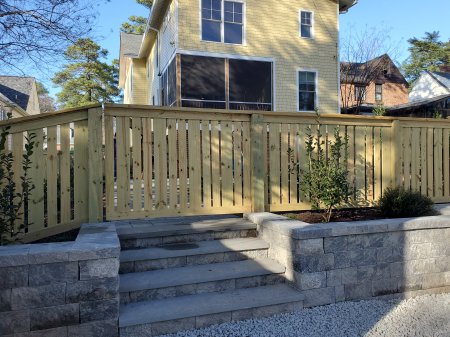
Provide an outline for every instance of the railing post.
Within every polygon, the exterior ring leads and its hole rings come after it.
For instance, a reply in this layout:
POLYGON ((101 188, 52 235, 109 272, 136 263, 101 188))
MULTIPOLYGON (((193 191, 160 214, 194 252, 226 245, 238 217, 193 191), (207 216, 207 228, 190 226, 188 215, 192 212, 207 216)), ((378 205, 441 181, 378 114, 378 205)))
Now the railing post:
POLYGON ((402 149, 402 135, 400 121, 395 119, 392 124, 391 133, 392 148, 391 151, 391 174, 392 172, 391 181, 391 186, 393 187, 400 186, 402 181, 401 171, 402 171, 401 153, 402 149))
POLYGON ((102 108, 88 109, 88 173, 89 181, 88 185, 89 197, 88 205, 89 209, 89 223, 102 222, 103 220, 103 143, 103 129, 102 121, 103 113, 102 108))
POLYGON ((258 114, 252 114, 251 119, 251 184, 252 212, 265 212, 265 187, 266 165, 264 153, 265 149, 263 147, 263 138, 265 135, 264 125, 265 125, 263 116, 258 114))

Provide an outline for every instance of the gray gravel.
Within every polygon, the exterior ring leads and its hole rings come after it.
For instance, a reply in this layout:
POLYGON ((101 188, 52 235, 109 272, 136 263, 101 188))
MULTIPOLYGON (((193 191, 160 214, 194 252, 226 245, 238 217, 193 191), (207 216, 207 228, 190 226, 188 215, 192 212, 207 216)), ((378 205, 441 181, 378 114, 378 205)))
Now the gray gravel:
POLYGON ((427 295, 402 301, 398 300, 386 301, 375 300, 355 302, 348 302, 302 310, 293 313, 279 315, 264 319, 254 319, 240 322, 218 325, 203 329, 183 332, 165 336, 170 337, 260 337, 279 336, 320 337, 438 337, 450 337, 450 294, 441 294, 439 295, 427 295))

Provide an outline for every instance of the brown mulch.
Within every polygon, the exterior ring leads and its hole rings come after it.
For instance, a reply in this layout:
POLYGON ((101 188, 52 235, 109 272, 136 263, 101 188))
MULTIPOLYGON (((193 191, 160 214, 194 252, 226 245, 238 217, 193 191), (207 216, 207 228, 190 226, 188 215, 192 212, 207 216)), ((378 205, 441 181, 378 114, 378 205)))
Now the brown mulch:
MULTIPOLYGON (((352 221, 373 220, 380 219, 384 218, 379 210, 374 208, 362 208, 360 209, 346 209, 338 210, 334 211, 332 217, 331 222, 347 222, 352 221)), ((323 223, 323 211, 302 211, 298 212, 283 213, 282 215, 297 220, 309 223, 323 223)))

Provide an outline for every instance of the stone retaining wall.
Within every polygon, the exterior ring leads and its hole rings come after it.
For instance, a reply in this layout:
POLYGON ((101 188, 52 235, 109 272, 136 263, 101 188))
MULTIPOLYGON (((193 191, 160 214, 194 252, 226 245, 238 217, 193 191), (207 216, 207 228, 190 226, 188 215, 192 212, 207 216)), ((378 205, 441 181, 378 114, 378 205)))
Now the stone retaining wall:
POLYGON ((43 244, 34 244, 0 247, 0 336, 29 337, 92 337, 114 337, 118 335, 119 293, 118 289, 119 281, 118 277, 120 245, 114 224, 97 224, 93 225, 83 225, 75 242, 43 244))
POLYGON ((305 295, 305 306, 315 306, 350 300, 356 300, 388 295, 401 296, 415 295, 423 293, 450 291, 450 216, 441 216, 412 219, 377 220, 373 221, 323 224, 308 224, 270 213, 254 213, 246 216, 258 225, 259 235, 270 244, 269 256, 286 266, 286 278, 305 295))

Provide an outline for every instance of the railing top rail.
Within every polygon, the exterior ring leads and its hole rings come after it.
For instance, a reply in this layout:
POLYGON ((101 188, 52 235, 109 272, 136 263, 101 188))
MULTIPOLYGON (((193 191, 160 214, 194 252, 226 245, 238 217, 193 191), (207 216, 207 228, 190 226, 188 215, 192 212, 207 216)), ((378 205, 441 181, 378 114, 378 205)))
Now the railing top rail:
POLYGON ((67 122, 71 122, 70 120, 73 115, 80 112, 87 111, 88 109, 97 108, 101 107, 101 104, 91 104, 93 105, 88 105, 80 107, 66 109, 54 112, 44 113, 22 117, 15 118, 9 119, 11 120, 0 121, 0 127, 19 125, 24 123, 37 122, 44 122, 48 120, 54 119, 56 117, 64 119, 67 117, 67 122))
MULTIPOLYGON (((268 112, 264 111, 248 110, 231 110, 215 109, 175 107, 167 107, 143 105, 121 104, 105 104, 105 111, 111 111, 111 115, 114 115, 114 110, 123 110, 121 111, 131 110, 143 112, 144 110, 150 113, 160 114, 179 113, 189 114, 192 116, 198 114, 213 114, 217 116, 228 116, 227 119, 232 118, 232 116, 236 116, 240 118, 244 117, 249 118, 255 114, 267 117, 302 118, 310 119, 315 117, 313 113, 297 112, 288 112, 272 111, 268 112)), ((321 117, 326 120, 327 119, 339 120, 344 123, 347 121, 359 122, 363 123, 369 121, 376 121, 380 123, 389 123, 398 120, 402 122, 417 122, 423 124, 429 123, 434 124, 441 124, 450 125, 450 119, 419 118, 409 117, 375 116, 348 115, 340 114, 322 114, 321 117)))

